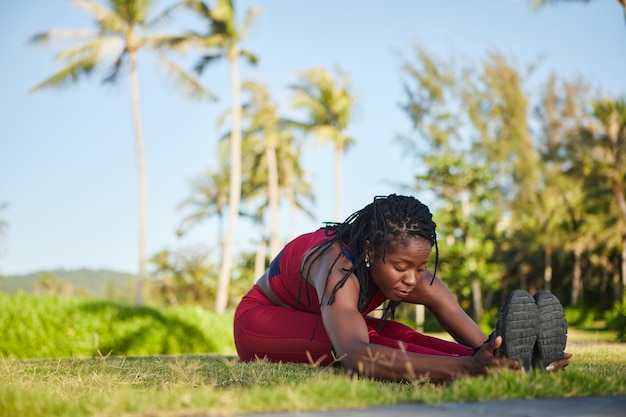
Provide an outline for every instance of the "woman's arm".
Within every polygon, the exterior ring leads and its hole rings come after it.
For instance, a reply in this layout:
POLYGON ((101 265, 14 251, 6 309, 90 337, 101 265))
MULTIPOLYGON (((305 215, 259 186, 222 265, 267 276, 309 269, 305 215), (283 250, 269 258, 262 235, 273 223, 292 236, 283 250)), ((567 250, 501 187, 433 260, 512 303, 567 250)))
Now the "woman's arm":
POLYGON ((334 302, 328 306, 328 300, 337 282, 345 275, 345 271, 350 268, 351 263, 342 255, 334 266, 332 265, 341 248, 335 245, 311 265, 309 280, 315 287, 320 298, 322 320, 335 352, 347 370, 364 376, 389 380, 418 380, 426 377, 435 380, 447 380, 464 375, 484 374, 489 366, 504 366, 515 368, 519 366, 516 362, 501 358, 495 358, 491 352, 501 343, 499 339, 491 345, 485 346, 473 357, 458 357, 426 355, 403 351, 384 346, 369 343, 368 329, 364 319, 357 307, 359 288, 359 282, 355 275, 350 276, 342 288, 337 291, 334 302), (333 266, 329 277, 327 271, 333 266))
POLYGON ((405 301, 417 304, 423 304, 435 317, 442 326, 457 342, 474 348, 482 345, 488 337, 485 334, 475 322, 465 312, 460 306, 455 295, 453 294, 442 280, 436 277, 431 287, 432 276, 432 272, 427 270, 422 275, 420 280, 415 288, 405 301))

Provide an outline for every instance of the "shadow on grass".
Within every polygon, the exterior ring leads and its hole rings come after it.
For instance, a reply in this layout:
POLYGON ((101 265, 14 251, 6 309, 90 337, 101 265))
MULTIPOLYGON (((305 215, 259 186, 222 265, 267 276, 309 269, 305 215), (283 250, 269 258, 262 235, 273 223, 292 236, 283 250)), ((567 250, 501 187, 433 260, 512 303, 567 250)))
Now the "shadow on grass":
POLYGON ((97 349, 105 355, 112 351, 115 355, 173 354, 180 353, 208 353, 218 351, 218 346, 202 330, 198 324, 193 323, 191 319, 187 321, 169 314, 165 314, 156 309, 148 307, 131 307, 105 301, 84 302, 78 307, 81 319, 93 322, 97 327, 94 331, 98 336, 97 349))

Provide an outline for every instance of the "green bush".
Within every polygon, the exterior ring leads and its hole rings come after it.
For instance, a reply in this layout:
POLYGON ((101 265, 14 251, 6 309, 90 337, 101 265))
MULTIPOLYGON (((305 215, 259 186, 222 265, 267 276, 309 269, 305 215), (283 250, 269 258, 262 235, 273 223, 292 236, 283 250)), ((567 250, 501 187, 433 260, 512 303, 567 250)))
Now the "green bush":
POLYGON ((626 342, 626 303, 616 303, 611 311, 607 312, 606 316, 608 328, 617 332, 618 340, 622 342, 626 342))
POLYGON ((567 320, 569 325, 583 328, 588 327, 592 327, 599 320, 604 320, 605 313, 600 310, 592 308, 586 308, 566 307, 564 309, 567 320))
POLYGON ((148 307, 128 307, 112 302, 37 296, 21 293, 10 296, 0 292, 0 355, 6 358, 32 358, 113 355, 131 356, 140 355, 195 353, 214 353, 231 354, 235 352, 232 334, 232 315, 220 315, 195 307, 179 307, 164 309, 156 309, 148 307))

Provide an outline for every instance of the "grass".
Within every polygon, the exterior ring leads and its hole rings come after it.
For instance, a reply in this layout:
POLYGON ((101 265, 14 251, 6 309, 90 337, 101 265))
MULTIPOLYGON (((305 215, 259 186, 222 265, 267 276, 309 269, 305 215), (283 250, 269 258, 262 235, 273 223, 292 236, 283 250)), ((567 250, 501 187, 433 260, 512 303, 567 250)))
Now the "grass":
POLYGON ((20 360, 0 359, 0 415, 29 417, 34 416, 143 416, 229 415, 262 412, 344 409, 407 403, 432 403, 452 401, 478 401, 515 398, 542 398, 626 395, 626 344, 612 343, 613 334, 596 330, 574 330, 570 331, 568 349, 574 356, 567 372, 543 373, 529 373, 497 372, 482 378, 463 379, 447 384, 422 384, 388 383, 362 379, 350 379, 339 369, 313 367, 308 365, 258 363, 242 364, 234 356, 198 355, 20 360))

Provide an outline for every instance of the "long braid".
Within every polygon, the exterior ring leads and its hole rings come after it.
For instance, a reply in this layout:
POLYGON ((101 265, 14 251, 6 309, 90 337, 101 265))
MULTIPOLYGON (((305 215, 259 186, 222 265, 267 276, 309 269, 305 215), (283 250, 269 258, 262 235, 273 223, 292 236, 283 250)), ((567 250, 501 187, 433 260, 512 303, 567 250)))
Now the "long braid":
MULTIPOLYGON (((379 251, 384 262, 389 242, 398 242, 418 236, 424 238, 434 245, 436 250, 435 267, 433 273, 433 280, 436 273, 438 262, 438 248, 436 236, 436 225, 433 221, 428 207, 413 197, 392 194, 388 196, 378 196, 374 198, 373 202, 351 215, 342 223, 327 223, 325 227, 330 233, 334 233, 334 237, 331 242, 338 242, 347 247, 354 257, 352 267, 346 271, 344 276, 336 285, 325 303, 325 293, 321 295, 320 303, 329 305, 333 303, 337 292, 345 283, 352 273, 356 275, 360 284, 358 303, 361 311, 367 307, 365 303, 369 282, 369 270, 365 264, 366 252, 379 251)), ((332 244, 322 245, 308 264, 307 270, 302 272, 303 278, 308 275, 311 264, 326 251, 332 244)), ((390 301, 385 308, 383 319, 392 318, 399 303, 390 301)), ((340 253, 335 260, 335 262, 343 255, 340 253)), ((329 270, 327 278, 331 275, 329 270)))

